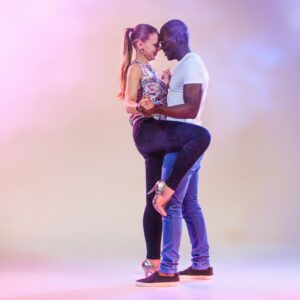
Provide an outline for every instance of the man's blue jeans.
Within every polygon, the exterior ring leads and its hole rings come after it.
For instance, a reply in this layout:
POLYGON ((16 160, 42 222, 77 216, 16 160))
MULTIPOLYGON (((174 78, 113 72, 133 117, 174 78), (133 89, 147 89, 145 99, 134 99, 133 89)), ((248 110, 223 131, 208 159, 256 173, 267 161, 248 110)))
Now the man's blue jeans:
MULTIPOLYGON (((162 218, 163 228, 163 248, 160 268, 160 272, 171 274, 176 273, 179 259, 179 249, 182 233, 182 218, 184 218, 186 223, 192 248, 192 269, 204 270, 210 267, 209 258, 209 246, 207 240, 206 226, 202 212, 198 202, 198 182, 200 163, 202 156, 188 171, 181 181, 166 208, 168 215, 162 218)), ((165 180, 172 171, 178 153, 170 153, 165 155, 162 170, 162 179, 165 180)))

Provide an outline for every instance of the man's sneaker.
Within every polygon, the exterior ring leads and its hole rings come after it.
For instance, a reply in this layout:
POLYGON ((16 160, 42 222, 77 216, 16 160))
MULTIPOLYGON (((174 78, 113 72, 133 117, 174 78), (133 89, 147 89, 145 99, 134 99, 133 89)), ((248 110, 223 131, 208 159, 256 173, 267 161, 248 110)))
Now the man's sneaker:
POLYGON ((160 276, 158 271, 157 271, 151 275, 150 276, 136 281, 136 285, 142 287, 165 287, 178 286, 179 284, 179 277, 177 272, 174 276, 160 276))
POLYGON ((213 278, 213 269, 214 268, 210 267, 204 270, 198 270, 194 269, 191 267, 190 267, 185 270, 178 273, 181 279, 194 279, 205 280, 209 280, 213 278))

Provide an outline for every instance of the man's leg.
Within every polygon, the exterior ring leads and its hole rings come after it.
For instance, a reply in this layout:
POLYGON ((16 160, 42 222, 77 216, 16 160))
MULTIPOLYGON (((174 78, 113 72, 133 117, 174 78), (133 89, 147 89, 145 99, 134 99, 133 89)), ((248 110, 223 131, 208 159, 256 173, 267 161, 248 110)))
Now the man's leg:
POLYGON ((198 194, 198 171, 196 171, 191 178, 189 184, 183 203, 182 213, 187 225, 189 236, 192 247, 192 266, 183 271, 180 271, 179 274, 181 278, 192 279, 200 279, 205 280, 213 278, 213 269, 210 265, 209 258, 209 246, 207 240, 207 236, 205 223, 203 215, 200 206, 199 206, 197 194, 198 194))
MULTIPOLYGON (((161 263, 160 268, 160 273, 173 274, 177 273, 177 269, 179 258, 179 249, 181 240, 182 230, 182 203, 189 185, 189 181, 193 174, 193 166, 186 174, 183 178, 180 183, 167 206, 168 215, 162 218, 163 224, 163 246, 161 263)), ((162 171, 162 178, 166 179, 172 171, 175 161, 179 153, 171 153, 166 155, 164 161, 162 171)))
POLYGON ((207 240, 207 236, 206 227, 202 211, 199 205, 198 200, 198 181, 199 175, 196 171, 190 179, 188 188, 183 203, 182 211, 187 227, 192 248, 192 268, 198 270, 204 270, 210 267, 209 256, 209 246, 207 240))

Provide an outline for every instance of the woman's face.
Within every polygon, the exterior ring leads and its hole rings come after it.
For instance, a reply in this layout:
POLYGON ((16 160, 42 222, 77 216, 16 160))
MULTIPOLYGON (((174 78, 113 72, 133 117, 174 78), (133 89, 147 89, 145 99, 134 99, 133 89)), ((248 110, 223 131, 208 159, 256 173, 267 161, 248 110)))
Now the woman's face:
POLYGON ((160 49, 159 42, 159 37, 157 33, 153 33, 151 34, 150 34, 148 39, 144 42, 142 42, 141 47, 142 49, 143 47, 144 51, 143 55, 150 61, 155 59, 155 57, 160 49))

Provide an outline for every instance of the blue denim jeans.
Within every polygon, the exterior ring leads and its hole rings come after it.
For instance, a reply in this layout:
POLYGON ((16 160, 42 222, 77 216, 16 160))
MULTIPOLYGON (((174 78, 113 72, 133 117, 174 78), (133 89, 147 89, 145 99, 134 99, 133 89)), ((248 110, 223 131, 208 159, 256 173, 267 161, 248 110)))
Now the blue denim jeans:
MULTIPOLYGON (((160 272, 171 274, 176 273, 179 259, 179 249, 182 233, 182 217, 185 220, 187 227, 192 249, 192 266, 194 269, 203 270, 210 267, 209 258, 209 246, 207 240, 206 226, 202 212, 198 202, 198 182, 200 163, 203 156, 196 161, 183 178, 180 183, 168 204, 166 208, 168 215, 162 218, 163 230, 163 246, 160 269, 160 272)), ((170 153, 165 155, 163 163, 162 174, 162 179, 165 180, 172 171, 174 163, 175 163, 178 153, 170 153)))

